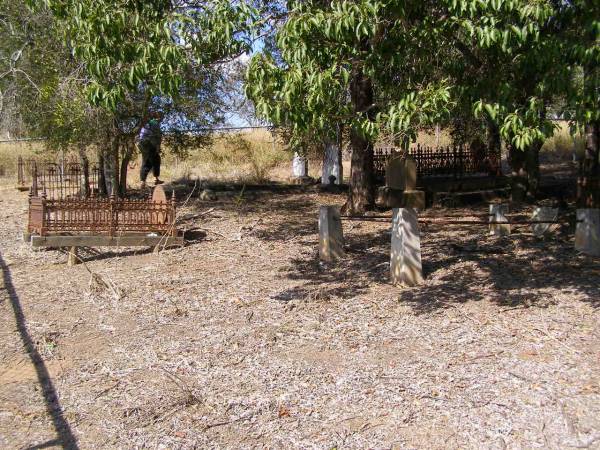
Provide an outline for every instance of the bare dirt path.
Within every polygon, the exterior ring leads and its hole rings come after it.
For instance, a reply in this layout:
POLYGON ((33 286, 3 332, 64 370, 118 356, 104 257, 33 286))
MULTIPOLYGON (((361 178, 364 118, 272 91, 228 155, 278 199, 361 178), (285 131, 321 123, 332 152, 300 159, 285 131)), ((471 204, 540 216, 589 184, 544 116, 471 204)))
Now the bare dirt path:
POLYGON ((86 266, 110 287, 93 280, 85 266, 65 267, 66 256, 56 251, 34 252, 16 239, 25 222, 26 195, 0 190, 0 251, 3 262, 3 284, 0 297, 0 448, 68 447, 101 448, 599 448, 600 444, 600 262, 574 253, 570 234, 539 242, 526 232, 501 239, 487 236, 484 229, 430 227, 423 231, 423 256, 428 281, 418 288, 402 289, 387 285, 389 232, 387 223, 345 223, 348 258, 332 268, 317 262, 317 205, 342 202, 340 197, 315 194, 258 194, 253 200, 222 199, 212 203, 194 200, 180 213, 193 241, 183 248, 164 251, 159 256, 139 249, 106 250, 86 256, 86 266))

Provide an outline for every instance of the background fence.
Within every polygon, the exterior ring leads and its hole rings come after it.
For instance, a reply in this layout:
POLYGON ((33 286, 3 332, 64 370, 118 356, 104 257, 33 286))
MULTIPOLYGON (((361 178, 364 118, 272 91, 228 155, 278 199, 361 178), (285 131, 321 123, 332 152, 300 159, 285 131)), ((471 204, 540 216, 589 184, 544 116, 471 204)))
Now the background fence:
MULTIPOLYGON (((479 148, 475 147, 457 146, 435 147, 417 145, 409 148, 409 155, 413 157, 416 163, 418 177, 441 176, 460 178, 464 176, 483 175, 489 175, 493 176, 500 175, 500 152, 493 152, 484 147, 479 148)), ((400 149, 393 147, 379 147, 374 149, 374 171, 376 176, 381 178, 385 177, 385 172, 389 158, 396 153, 400 152, 400 149)))

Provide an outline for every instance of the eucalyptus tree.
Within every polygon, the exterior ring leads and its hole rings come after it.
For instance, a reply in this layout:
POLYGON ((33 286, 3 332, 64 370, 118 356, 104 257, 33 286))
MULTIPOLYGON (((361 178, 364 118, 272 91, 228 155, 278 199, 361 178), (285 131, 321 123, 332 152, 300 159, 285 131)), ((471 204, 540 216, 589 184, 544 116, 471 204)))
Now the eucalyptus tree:
POLYGON ((600 207, 600 3, 595 0, 572 0, 558 1, 556 7, 559 12, 555 24, 557 45, 562 57, 562 63, 570 69, 572 74, 570 81, 562 86, 566 102, 565 113, 585 136, 585 151, 581 166, 581 180, 578 199, 580 206, 593 207, 600 207))
MULTIPOLYGON (((501 136, 510 148, 517 180, 531 178, 535 184, 536 175, 527 176, 527 167, 536 167, 535 156, 544 138, 553 133, 553 127, 544 114, 548 102, 554 95, 568 95, 582 109, 582 100, 570 93, 572 65, 583 64, 581 56, 596 52, 588 44, 598 38, 587 39, 585 50, 559 36, 554 23, 561 17, 569 30, 583 21, 573 11, 583 12, 586 3, 592 19, 587 18, 591 32, 597 29, 597 15, 591 1, 569 2, 553 2, 549 0, 446 0, 442 1, 350 0, 315 1, 288 1, 289 16, 276 37, 281 60, 264 51, 254 58, 248 76, 248 93, 255 102, 258 113, 277 123, 292 123, 296 132, 312 128, 327 130, 331 123, 338 121, 350 127, 353 155, 349 210, 361 212, 372 204, 371 145, 381 132, 392 133, 405 144, 414 137, 417 129, 448 117, 449 109, 483 118, 488 125, 493 145, 498 146, 501 136), (566 45, 574 56, 572 63, 562 60, 566 45)), ((592 108, 585 107, 585 115, 596 114, 592 108)))
POLYGON ((557 13, 551 3, 542 1, 498 1, 489 2, 474 2, 469 10, 461 10, 461 5, 449 3, 450 20, 446 24, 447 32, 453 39, 458 57, 449 60, 446 69, 452 76, 457 87, 456 94, 463 108, 469 108, 487 124, 490 147, 499 150, 501 136, 509 149, 512 174, 512 194, 514 200, 522 200, 527 192, 533 198, 536 192, 539 176, 539 151, 545 138, 553 133, 553 127, 546 114, 547 105, 558 91, 556 85, 568 79, 568 72, 561 60, 559 48, 554 42, 554 33, 551 25, 557 13))
POLYGON ((372 146, 381 131, 393 132, 403 143, 411 139, 419 127, 439 120, 450 101, 450 85, 433 70, 436 56, 444 49, 429 14, 436 2, 360 0, 356 1, 288 1, 288 17, 276 36, 279 59, 266 50, 254 57, 248 72, 247 93, 255 103, 258 114, 278 124, 290 124, 296 136, 301 137, 311 130, 319 130, 324 134, 334 135, 337 123, 349 129, 352 152, 351 187, 346 208, 353 213, 360 213, 373 206, 372 146))
POLYGON ((72 56, 83 64, 86 76, 85 93, 90 104, 104 109, 114 116, 111 126, 110 156, 113 186, 120 185, 122 192, 126 181, 119 179, 119 154, 121 158, 121 179, 126 173, 126 162, 134 150, 134 137, 152 109, 165 109, 172 112, 171 124, 181 120, 181 114, 187 110, 186 121, 212 123, 218 116, 214 103, 216 80, 222 65, 251 49, 253 28, 257 19, 256 10, 246 2, 178 0, 151 0, 147 1, 125 0, 30 0, 32 6, 48 8, 63 29, 65 41, 72 49, 72 56), (194 107, 203 113, 193 115, 194 107))
POLYGON ((33 137, 40 134, 34 124, 39 120, 42 109, 37 101, 42 94, 53 88, 62 75, 69 70, 69 56, 62 43, 57 36, 52 17, 47 11, 29 11, 24 0, 0 3, 0 128, 14 135, 33 137))

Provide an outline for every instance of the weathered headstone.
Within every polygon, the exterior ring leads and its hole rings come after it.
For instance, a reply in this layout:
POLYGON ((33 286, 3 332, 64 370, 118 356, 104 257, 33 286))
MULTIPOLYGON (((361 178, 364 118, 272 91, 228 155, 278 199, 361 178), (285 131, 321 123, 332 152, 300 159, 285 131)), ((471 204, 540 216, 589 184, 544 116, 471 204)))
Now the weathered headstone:
POLYGON ((321 260, 331 262, 344 257, 345 255, 343 248, 344 243, 342 225, 339 208, 332 206, 321 206, 319 217, 319 256, 321 260))
POLYGON ((490 204, 489 207, 489 230, 491 235, 500 236, 505 236, 511 234, 511 228, 507 218, 506 219, 506 214, 508 214, 508 205, 504 204, 490 204))
POLYGON ((163 187, 161 185, 157 185, 159 186, 154 187, 152 195, 152 201, 155 203, 167 203, 167 199, 166 194, 163 187))
POLYGON ((585 254, 592 256, 600 256, 600 209, 578 209, 576 214, 577 220, 575 239, 575 249, 585 254))
POLYGON ((395 208, 393 211, 393 220, 391 244, 390 274, 392 284, 399 285, 412 286, 420 284, 423 282, 420 241, 420 234, 418 222, 417 213, 414 208, 395 208))
POLYGON ((409 156, 407 157, 398 154, 389 159, 386 171, 386 187, 379 189, 379 198, 378 202, 392 208, 411 208, 424 209, 426 205, 425 196, 425 192, 416 189, 417 179, 417 168, 415 160, 409 156))
MULTIPOLYGON (((164 189, 160 184, 154 188, 152 195, 152 202, 162 204, 167 204, 167 198, 164 189)), ((167 220, 167 215, 166 211, 161 211, 157 213, 156 218, 159 224, 165 224, 167 220)))
MULTIPOLYGON (((536 207, 533 212, 532 221, 548 222, 552 221, 556 221, 558 217, 558 208, 542 207, 536 207)), ((553 229, 554 225, 550 223, 539 223, 535 224, 532 224, 532 231, 536 237, 542 237, 553 229)))
POLYGON ((293 178, 300 178, 308 176, 308 163, 306 157, 301 156, 296 152, 294 155, 292 163, 292 174, 293 178))
POLYGON ((323 160, 323 164, 321 182, 323 184, 331 184, 331 177, 335 177, 334 184, 341 184, 343 180, 343 174, 342 157, 340 147, 335 143, 328 142, 325 146, 325 151, 323 160))
POLYGON ((409 157, 404 158, 398 155, 390 158, 386 170, 386 186, 392 189, 396 189, 404 191, 414 191, 416 188, 417 170, 415 160, 409 157))

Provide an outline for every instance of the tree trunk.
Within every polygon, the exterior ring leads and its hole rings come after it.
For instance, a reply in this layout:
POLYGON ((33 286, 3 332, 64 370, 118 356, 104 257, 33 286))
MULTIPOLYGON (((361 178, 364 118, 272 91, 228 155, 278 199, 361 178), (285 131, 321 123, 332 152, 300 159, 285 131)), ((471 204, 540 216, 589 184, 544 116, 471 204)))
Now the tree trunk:
POLYGON ((585 125, 585 150, 584 157, 581 163, 579 184, 578 189, 578 206, 588 208, 600 208, 600 123, 596 121, 585 125))
POLYGON ((114 195, 118 195, 119 179, 119 139, 115 137, 111 139, 111 143, 104 160, 104 174, 107 191, 107 195, 111 196, 114 195))
POLYGON ((108 191, 106 182, 105 171, 105 149, 98 149, 97 153, 98 159, 98 191, 99 195, 103 196, 107 196, 108 191))
POLYGON ((501 137, 498 125, 488 118, 487 123, 487 138, 488 156, 490 163, 490 176, 498 176, 502 175, 502 166, 501 143, 501 137))
POLYGON ((511 169, 511 201, 517 203, 523 202, 526 198, 528 190, 528 178, 526 164, 526 155, 525 151, 519 150, 511 144, 509 147, 509 154, 511 169))
MULTIPOLYGON (((352 150, 350 187, 348 199, 344 207, 344 211, 350 214, 360 215, 374 207, 374 194, 373 161, 373 145, 360 131, 353 127, 350 131, 350 141, 352 150)), ((372 80, 363 72, 362 68, 355 68, 350 85, 350 94, 355 116, 362 113, 372 117, 373 91, 372 80)))
POLYGON ((127 190, 127 175, 129 163, 133 154, 134 146, 133 142, 131 140, 127 140, 123 145, 124 149, 122 156, 120 168, 119 187, 119 194, 121 197, 125 197, 127 190))
POLYGON ((79 147, 78 151, 80 158, 82 166, 83 175, 83 179, 82 192, 85 198, 88 198, 90 195, 90 182, 89 163, 89 159, 87 156, 85 147, 79 147))
POLYGON ((541 140, 533 143, 525 152, 525 164, 527 179, 527 191, 526 196, 530 201, 534 201, 536 198, 538 193, 540 181, 540 173, 539 154, 543 143, 541 140))

